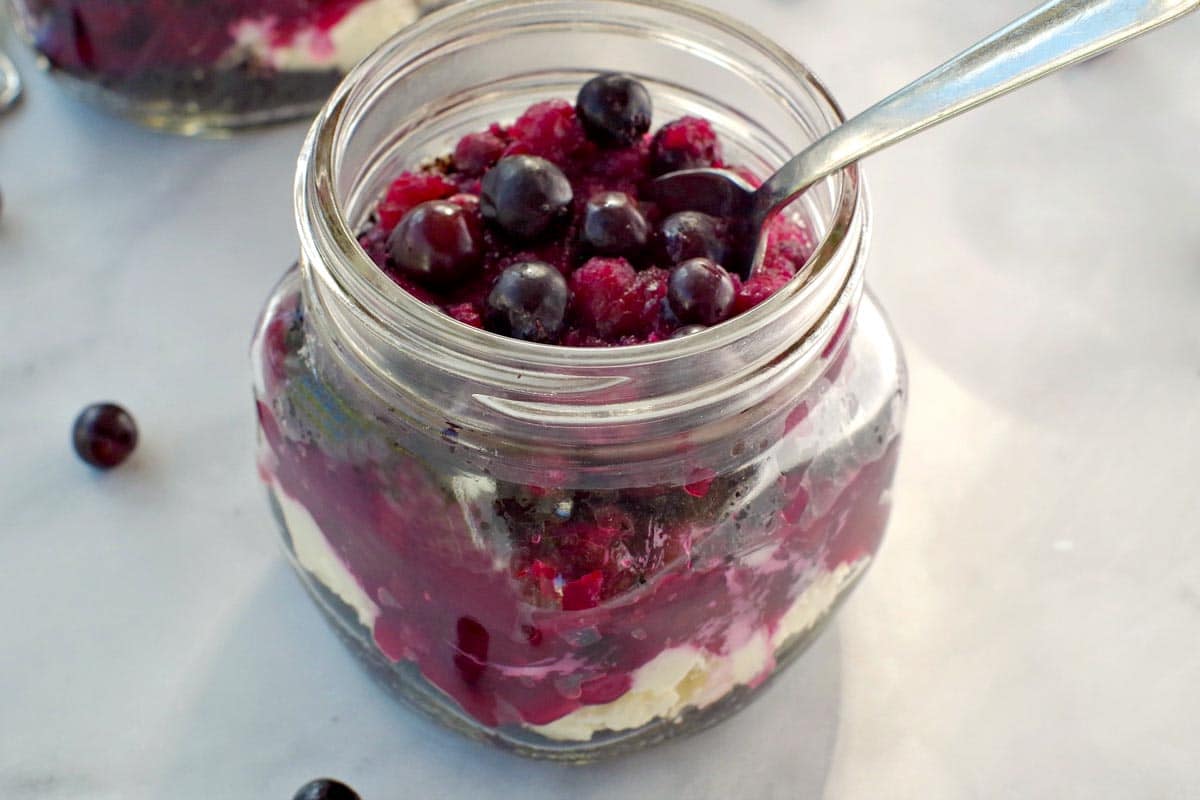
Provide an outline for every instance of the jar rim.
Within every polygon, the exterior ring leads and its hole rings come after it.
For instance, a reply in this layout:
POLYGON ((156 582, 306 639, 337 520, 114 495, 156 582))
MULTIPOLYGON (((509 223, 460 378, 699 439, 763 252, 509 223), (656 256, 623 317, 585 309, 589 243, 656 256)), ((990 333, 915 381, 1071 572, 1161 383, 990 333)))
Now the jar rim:
MULTIPOLYGON (((307 136, 298 163, 294 200, 304 259, 334 283, 355 306, 356 315, 370 316, 390 329, 423 329, 449 349, 485 359, 502 354, 507 362, 524 364, 533 369, 612 369, 686 358, 731 345, 754 333, 788 321, 795 310, 811 302, 821 282, 815 280, 835 261, 865 200, 858 165, 851 165, 827 179, 837 181, 836 202, 825 232, 807 263, 805 280, 791 281, 758 305, 725 322, 688 337, 648 343, 598 348, 584 348, 522 341, 470 326, 417 299, 385 275, 363 249, 334 188, 339 171, 338 154, 357 100, 385 65, 404 55, 408 62, 430 55, 430 48, 424 45, 460 21, 489 12, 564 6, 564 0, 468 0, 437 11, 393 36, 360 63, 346 77, 317 116, 307 136), (335 251, 334 264, 322 255, 329 247, 335 251)), ((794 75, 813 95, 832 128, 846 120, 843 111, 824 84, 804 65, 775 42, 749 26, 720 13, 683 0, 606 0, 606 6, 648 9, 688 18, 735 39, 794 75)), ((826 322, 826 312, 837 304, 852 276, 847 276, 827 300, 815 322, 792 342, 805 340, 826 322)))

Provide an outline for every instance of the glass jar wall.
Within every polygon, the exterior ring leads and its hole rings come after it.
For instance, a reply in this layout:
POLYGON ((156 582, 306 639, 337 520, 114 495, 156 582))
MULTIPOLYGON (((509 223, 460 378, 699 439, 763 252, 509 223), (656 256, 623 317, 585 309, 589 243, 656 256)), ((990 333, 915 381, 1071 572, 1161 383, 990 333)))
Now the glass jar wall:
POLYGON ((154 127, 192 133, 259 125, 310 115, 316 111, 348 70, 378 44, 434 5, 445 5, 445 0, 146 0, 11 0, 17 27, 51 71, 80 96, 118 114, 154 127))
POLYGON ((571 98, 584 79, 604 70, 628 71, 649 86, 660 119, 695 113, 709 118, 726 141, 727 159, 763 175, 840 119, 836 107, 814 77, 777 47, 722 17, 684 5, 601 0, 483 2, 416 26, 360 64, 317 119, 301 159, 296 205, 303 255, 269 300, 253 344, 261 469, 294 563, 314 599, 353 650, 398 695, 459 730, 529 755, 578 760, 626 750, 707 725, 741 706, 810 641, 871 562, 886 524, 903 411, 904 373, 901 355, 880 309, 863 288, 869 216, 860 174, 854 167, 816 186, 788 211, 821 235, 804 274, 740 317, 685 338, 631 347, 567 348, 506 339, 463 324, 405 294, 367 256, 355 239, 392 176, 452 150, 457 139, 549 97, 571 98))

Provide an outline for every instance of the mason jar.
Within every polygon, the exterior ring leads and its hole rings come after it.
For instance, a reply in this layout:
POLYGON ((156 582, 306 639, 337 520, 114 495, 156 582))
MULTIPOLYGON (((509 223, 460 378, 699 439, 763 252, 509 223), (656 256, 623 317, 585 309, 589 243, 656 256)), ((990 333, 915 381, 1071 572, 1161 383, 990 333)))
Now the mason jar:
POLYGON ((80 96, 112 112, 150 126, 186 133, 209 132, 264 124, 312 115, 353 64, 389 36, 418 17, 424 11, 447 0, 191 0, 187 2, 150 0, 11 0, 17 27, 51 71, 80 96))
POLYGON ((550 97, 572 98, 586 77, 612 69, 633 74, 649 88, 660 120, 687 113, 706 116, 725 139, 727 159, 763 176, 842 119, 834 100, 809 70, 763 36, 722 16, 683 3, 630 0, 487 0, 429 18, 394 38, 355 69, 319 115, 301 155, 294 199, 302 254, 268 300, 252 346, 262 475, 294 566, 319 607, 345 642, 391 691, 450 727, 527 755, 577 761, 628 750, 707 726, 743 706, 812 641, 876 556, 887 519, 904 406, 905 370, 894 334, 864 285, 869 227, 867 198, 857 166, 819 183, 786 211, 816 230, 820 241, 802 274, 746 314, 682 339, 607 348, 574 348, 508 339, 462 323, 404 292, 373 263, 356 239, 393 176, 451 151, 458 138, 550 97))

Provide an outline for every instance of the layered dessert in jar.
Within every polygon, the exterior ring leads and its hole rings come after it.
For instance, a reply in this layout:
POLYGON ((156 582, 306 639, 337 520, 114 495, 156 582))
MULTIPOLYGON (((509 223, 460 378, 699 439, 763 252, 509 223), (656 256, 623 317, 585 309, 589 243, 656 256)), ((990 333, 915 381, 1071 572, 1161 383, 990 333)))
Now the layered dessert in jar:
POLYGON ((348 69, 378 44, 436 4, 435 0, 94 0, 12 0, 19 28, 51 69, 87 97, 112 110, 151 125, 189 131, 256 125, 314 113, 348 69))
MULTIPOLYGON (((862 205, 849 183, 847 248, 834 257, 825 223, 812 208, 792 208, 770 222, 764 259, 752 267, 740 222, 655 202, 654 178, 681 169, 718 166, 757 180, 756 170, 729 157, 729 135, 701 112, 655 119, 655 90, 627 73, 603 73, 585 81, 575 97, 549 94, 515 115, 455 133, 443 149, 413 163, 379 160, 391 173, 376 194, 357 192, 363 212, 334 223, 358 277, 310 249, 272 295, 253 343, 261 473, 295 565, 318 604, 354 650, 390 688, 446 724, 530 755, 578 760, 624 750, 705 726, 741 706, 810 640, 873 560, 887 521, 903 409, 904 369, 887 324, 861 284, 862 205), (807 286, 825 293, 794 318, 766 316, 789 299, 799 313, 807 286), (370 282, 395 308, 374 306, 357 283, 370 282)), ((301 226, 308 245, 322 239, 301 226)))

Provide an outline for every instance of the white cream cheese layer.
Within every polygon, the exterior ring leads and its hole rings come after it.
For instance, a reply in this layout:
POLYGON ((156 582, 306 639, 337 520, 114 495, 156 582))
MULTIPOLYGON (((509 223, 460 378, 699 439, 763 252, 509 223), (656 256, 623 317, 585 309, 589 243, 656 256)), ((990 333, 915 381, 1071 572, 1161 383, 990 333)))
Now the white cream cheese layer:
POLYGON ((274 30, 276 22, 272 17, 239 20, 231 29, 235 52, 251 54, 256 60, 278 70, 293 71, 338 69, 346 72, 384 40, 416 19, 418 15, 418 0, 366 0, 349 12, 331 29, 321 30, 314 27, 298 31, 286 45, 275 44, 274 30))
POLYGON ((307 509, 276 486, 272 486, 272 491, 281 509, 291 539, 296 560, 329 591, 349 606, 354 609, 361 624, 371 630, 379 613, 379 607, 359 584, 330 544, 307 509))
POLYGON ((868 558, 852 564, 843 564, 819 575, 793 603, 770 635, 765 629, 757 631, 739 647, 727 653, 717 654, 688 645, 667 649, 636 671, 631 689, 615 701, 605 704, 585 706, 549 724, 526 727, 547 738, 564 741, 588 741, 599 731, 620 731, 636 729, 656 719, 673 719, 689 708, 703 708, 721 699, 740 685, 749 685, 765 677, 773 667, 776 653, 793 637, 814 627, 830 609, 844 587, 852 581, 866 565, 868 558))

